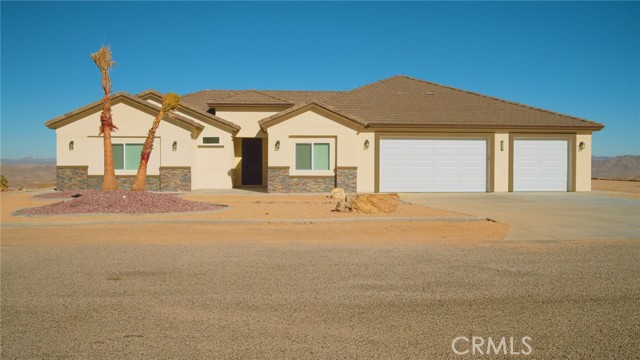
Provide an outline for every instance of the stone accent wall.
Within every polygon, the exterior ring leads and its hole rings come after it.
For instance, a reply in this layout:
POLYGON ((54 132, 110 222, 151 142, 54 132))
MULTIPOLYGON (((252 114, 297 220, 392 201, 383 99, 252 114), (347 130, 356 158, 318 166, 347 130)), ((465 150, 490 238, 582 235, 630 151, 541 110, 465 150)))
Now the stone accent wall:
POLYGON ((288 192, 300 193, 309 192, 316 193, 320 192, 324 192, 329 193, 335 186, 335 176, 289 176, 289 187, 288 192))
MULTIPOLYGON (((58 191, 73 190, 96 189, 102 189, 103 175, 88 175, 88 166, 57 166, 56 187, 58 191)), ((160 175, 148 175, 146 181, 146 189, 150 191, 191 191, 191 167, 160 167, 160 175)), ((118 188, 124 190, 130 190, 136 175, 129 175, 123 176, 116 176, 118 188)))
POLYGON ((357 193, 357 167, 338 167, 336 173, 336 179, 337 187, 343 188, 346 193, 357 193))
POLYGON ((162 191, 191 191, 191 167, 160 167, 160 186, 162 191))
POLYGON ((268 172, 267 189, 269 193, 273 192, 277 193, 288 192, 287 190, 289 186, 289 167, 268 167, 268 172))
MULTIPOLYGON (((117 185, 119 190, 130 190, 135 179, 135 175, 127 175, 125 176, 116 176, 117 185)), ((146 190, 151 191, 160 191, 160 176, 156 175, 148 175, 146 179, 146 190)), ((103 175, 92 175, 88 177, 87 188, 97 190, 102 189, 103 175)))
POLYGON ((289 176, 289 167, 268 167, 268 184, 267 188, 269 193, 291 193, 320 192, 329 192, 336 186, 336 180, 335 176, 289 176))
POLYGON ((58 191, 75 190, 82 190, 87 188, 88 166, 56 166, 56 187, 58 191))

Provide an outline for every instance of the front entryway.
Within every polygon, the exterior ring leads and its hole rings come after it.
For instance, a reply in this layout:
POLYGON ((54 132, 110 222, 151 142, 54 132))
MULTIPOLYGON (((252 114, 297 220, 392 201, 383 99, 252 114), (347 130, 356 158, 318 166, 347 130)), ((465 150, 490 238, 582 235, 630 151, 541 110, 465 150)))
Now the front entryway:
POLYGON ((262 178, 262 138, 242 138, 242 185, 263 185, 262 178))

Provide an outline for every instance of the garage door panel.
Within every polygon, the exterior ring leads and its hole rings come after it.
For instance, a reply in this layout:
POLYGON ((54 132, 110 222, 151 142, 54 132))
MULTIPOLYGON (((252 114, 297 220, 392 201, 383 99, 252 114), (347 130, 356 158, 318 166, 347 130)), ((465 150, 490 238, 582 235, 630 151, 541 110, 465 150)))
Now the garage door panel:
POLYGON ((452 139, 380 139, 380 192, 450 192, 465 191, 482 192, 486 191, 486 141, 475 139, 456 140, 452 139))
POLYGON ((514 191, 567 191, 568 183, 568 140, 546 140, 516 139, 514 142, 514 191))

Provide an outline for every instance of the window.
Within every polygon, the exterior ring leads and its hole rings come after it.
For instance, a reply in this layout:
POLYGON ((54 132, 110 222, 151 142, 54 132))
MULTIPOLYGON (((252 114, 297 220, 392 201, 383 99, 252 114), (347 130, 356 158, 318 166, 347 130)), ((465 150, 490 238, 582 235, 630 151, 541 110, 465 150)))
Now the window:
POLYGON ((318 142, 299 142, 295 144, 295 171, 329 171, 331 162, 330 153, 330 143, 318 142))
POLYGON ((141 153, 143 148, 143 144, 112 144, 112 151, 114 166, 115 170, 137 170, 139 166, 141 153))
POLYGON ((220 138, 218 137, 203 137, 203 144, 219 144, 220 142, 220 138))

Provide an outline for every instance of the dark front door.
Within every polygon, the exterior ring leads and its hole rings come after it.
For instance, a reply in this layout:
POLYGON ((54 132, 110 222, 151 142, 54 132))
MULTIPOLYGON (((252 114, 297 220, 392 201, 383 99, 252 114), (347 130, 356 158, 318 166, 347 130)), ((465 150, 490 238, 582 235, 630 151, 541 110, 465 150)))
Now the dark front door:
POLYGON ((262 138, 242 138, 242 185, 262 185, 262 138))

